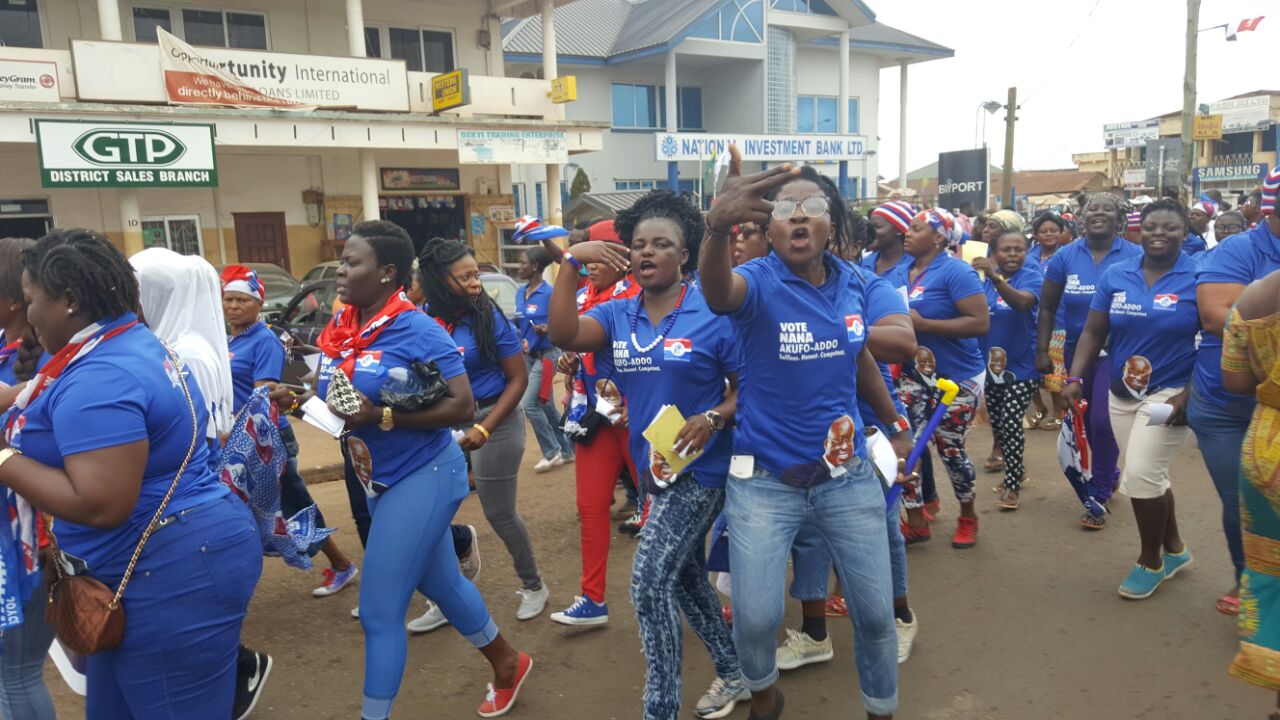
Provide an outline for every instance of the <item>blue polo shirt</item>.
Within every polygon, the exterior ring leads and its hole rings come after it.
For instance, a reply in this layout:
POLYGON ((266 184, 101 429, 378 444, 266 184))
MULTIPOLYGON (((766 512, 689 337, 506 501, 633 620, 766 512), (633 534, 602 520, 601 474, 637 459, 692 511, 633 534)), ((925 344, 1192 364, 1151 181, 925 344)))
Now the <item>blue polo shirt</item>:
POLYGON ((1111 247, 1100 264, 1095 264, 1085 236, 1080 238, 1059 249, 1044 267, 1044 280, 1062 286, 1063 291, 1060 303, 1061 325, 1066 331, 1066 342, 1069 347, 1067 358, 1069 364, 1071 351, 1077 342, 1087 317, 1092 299, 1097 289, 1097 283, 1104 270, 1121 261, 1142 256, 1142 249, 1118 236, 1113 238, 1111 247))
POLYGON ((1121 396, 1145 396, 1165 388, 1182 387, 1190 380, 1196 357, 1196 338, 1200 325, 1195 293, 1197 262, 1185 253, 1179 253, 1174 267, 1149 287, 1143 274, 1143 257, 1126 260, 1107 269, 1101 276, 1090 309, 1108 313, 1110 323, 1108 349, 1112 360, 1112 391, 1121 396), (1150 376, 1145 385, 1126 376, 1131 361, 1139 363, 1139 369, 1149 368, 1150 376))
POLYGON ((265 381, 279 381, 286 362, 286 351, 280 338, 263 322, 257 322, 247 330, 235 336, 228 336, 228 347, 233 388, 233 413, 239 411, 248 401, 256 384, 265 381))
MULTIPOLYGON (((638 469, 648 470, 650 445, 642 434, 664 405, 675 405, 686 419, 700 414, 723 402, 725 387, 725 376, 738 370, 740 352, 730 319, 711 313, 700 290, 689 286, 671 329, 648 352, 641 352, 631 341, 632 326, 640 348, 652 343, 668 318, 662 318, 655 329, 637 297, 602 303, 584 314, 599 323, 604 330, 611 348, 598 351, 595 356, 611 355, 612 379, 627 400, 631 455, 638 469)), ((713 434, 702 454, 687 467, 700 485, 716 488, 724 486, 733 445, 732 432, 722 431, 713 434)), ((670 453, 670 448, 656 448, 661 453, 670 453)))
MULTIPOLYGON (((899 292, 887 281, 870 271, 863 274, 866 279, 867 325, 872 327, 882 320, 893 315, 907 315, 908 309, 899 292)), ((858 408, 864 426, 874 426, 888 436, 889 432, 870 403, 863 394, 858 394, 858 408)), ((896 410, 900 415, 905 416, 906 410, 900 399, 887 363, 876 362, 896 410)))
MULTIPOLYGON (((1205 253, 1196 257, 1200 260, 1197 283, 1225 283, 1246 285, 1280 269, 1280 239, 1270 233, 1267 223, 1263 222, 1249 230, 1230 236, 1205 253)), ((1201 396, 1220 407, 1226 407, 1228 402, 1240 402, 1251 406, 1255 401, 1253 395, 1239 395, 1227 392, 1223 386, 1221 364, 1222 339, 1207 332, 1202 334, 1194 376, 1194 388, 1201 396)))
POLYGON ((1038 269, 1025 265, 1006 280, 1016 290, 1030 292, 1036 297, 1036 303, 1030 309, 1019 311, 1010 306, 998 292, 993 282, 989 280, 982 282, 990 314, 990 329, 988 334, 980 339, 981 351, 989 360, 991 348, 1002 348, 1007 356, 1007 371, 1013 373, 1016 380, 1029 380, 1041 377, 1035 368, 1038 305, 1044 277, 1038 269))
MULTIPOLYGON (((937 256, 913 281, 909 279, 910 264, 901 265, 886 277, 893 285, 904 288, 909 306, 927 320, 950 320, 960 316, 955 303, 973 296, 982 295, 983 291, 977 272, 962 260, 944 253, 937 256)), ((936 374, 958 382, 978 376, 985 367, 977 338, 955 338, 917 331, 918 346, 926 347, 934 354, 936 361, 936 374)))
POLYGON ((733 270, 748 283, 741 306, 730 314, 742 348, 743 367, 734 437, 734 452, 754 456, 757 465, 777 474, 792 467, 822 461, 829 429, 841 418, 849 418, 855 423, 854 453, 866 460, 862 423, 856 400, 856 361, 866 339, 867 308, 864 273, 829 254, 824 257, 827 279, 820 288, 796 276, 776 254, 746 262, 733 270))
MULTIPOLYGON (((31 403, 16 422, 11 445, 36 461, 53 468, 64 469, 65 457, 146 440, 149 446, 138 499, 127 520, 115 528, 101 529, 57 519, 52 527, 64 552, 85 561, 96 577, 116 579, 122 574, 142 533, 167 492, 191 445, 192 417, 175 368, 156 336, 140 323, 101 344, 66 368, 62 375, 31 403)), ((171 514, 223 496, 228 492, 210 465, 208 443, 199 442, 165 512, 171 514)), ((196 383, 186 379, 197 417, 197 436, 203 439, 208 419, 207 406, 196 383)), ((138 319, 132 313, 102 322, 108 330, 138 319)))
POLYGON ((533 324, 544 325, 548 322, 549 301, 551 297, 552 289, 550 283, 542 282, 532 293, 528 293, 528 284, 521 285, 518 290, 518 296, 523 304, 523 315, 517 319, 519 338, 528 342, 528 353, 533 354, 541 353, 553 349, 547 334, 539 335, 533 330, 533 324))
MULTIPOLYGON (((355 362, 352 384, 375 404, 381 404, 380 390, 388 380, 388 371, 393 368, 409 369, 414 361, 435 361, 444 380, 462 375, 465 370, 457 345, 434 319, 420 312, 401 312, 380 333, 371 347, 359 352, 355 362)), ((426 466, 452 442, 449 428, 433 429, 398 427, 385 432, 376 425, 366 425, 353 430, 345 439, 357 477, 370 495, 384 491, 396 482, 426 466)), ((322 354, 317 390, 319 398, 326 396, 330 380, 339 360, 322 354)))
POLYGON ((865 270, 872 275, 877 275, 881 277, 889 277, 897 270, 905 266, 910 266, 914 259, 909 255, 904 252, 898 263, 882 274, 876 272, 879 251, 873 251, 863 255, 862 259, 859 263, 859 267, 865 270))
MULTIPOLYGON (((451 333, 457 349, 461 353, 472 388, 474 398, 478 401, 492 399, 500 395, 506 386, 506 379, 499 362, 490 361, 479 349, 469 317, 456 324, 451 333)), ((520 339, 511 323, 494 303, 494 332, 499 361, 523 353, 520 339)))
POLYGON ((1207 244, 1204 237, 1193 232, 1189 232, 1187 237, 1183 243, 1182 250, 1186 255, 1195 255, 1203 252, 1207 250, 1207 244))

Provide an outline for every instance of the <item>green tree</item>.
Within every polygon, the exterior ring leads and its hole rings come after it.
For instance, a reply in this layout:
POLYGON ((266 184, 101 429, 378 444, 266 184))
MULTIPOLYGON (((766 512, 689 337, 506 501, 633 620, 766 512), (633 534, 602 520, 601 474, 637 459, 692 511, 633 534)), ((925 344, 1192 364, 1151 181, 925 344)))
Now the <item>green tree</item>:
POLYGON ((576 173, 570 187, 570 199, 572 200, 577 198, 583 194, 591 191, 591 185, 588 177, 582 168, 577 168, 576 173))

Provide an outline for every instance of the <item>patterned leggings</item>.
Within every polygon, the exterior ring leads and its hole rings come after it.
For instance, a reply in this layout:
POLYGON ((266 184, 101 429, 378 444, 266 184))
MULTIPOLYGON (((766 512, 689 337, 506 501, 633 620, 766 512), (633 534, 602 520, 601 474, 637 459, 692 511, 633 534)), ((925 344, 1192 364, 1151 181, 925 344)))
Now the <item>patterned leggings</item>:
MULTIPOLYGON (((965 449, 965 438, 972 424, 978 403, 978 395, 965 383, 943 417, 933 436, 934 445, 949 476, 957 499, 962 503, 974 501, 975 469, 965 449)), ((909 420, 917 436, 928 422, 935 405, 938 392, 936 388, 924 384, 905 372, 897 381, 900 398, 907 408, 909 420)), ((920 507, 923 502, 923 496, 917 480, 916 491, 910 499, 904 495, 904 506, 910 509, 920 507)))
POLYGON ((1024 459, 1025 432, 1022 425, 1022 421, 1032 396, 1040 385, 1040 379, 1020 380, 1015 382, 998 384, 989 379, 984 391, 993 434, 1003 456, 1005 467, 1005 487, 1010 490, 1017 491, 1025 474, 1024 459))

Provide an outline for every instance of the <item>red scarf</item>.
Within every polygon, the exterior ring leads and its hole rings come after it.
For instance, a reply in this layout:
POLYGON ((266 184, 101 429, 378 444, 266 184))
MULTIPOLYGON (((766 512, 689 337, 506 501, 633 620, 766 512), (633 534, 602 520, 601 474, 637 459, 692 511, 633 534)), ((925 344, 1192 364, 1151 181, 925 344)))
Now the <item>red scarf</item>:
POLYGON ((329 358, 343 358, 337 367, 351 378, 358 352, 370 347, 380 334, 400 313, 418 310, 401 290, 392 295, 377 313, 361 327, 357 326, 357 309, 351 305, 342 306, 322 332, 317 341, 318 348, 329 358))
MULTIPOLYGON (((79 333, 50 359, 41 370, 19 394, 15 402, 18 408, 24 410, 56 379, 74 362, 94 349, 100 344, 123 333, 139 323, 136 319, 113 328, 108 329, 98 324, 92 325, 79 333)), ((17 414, 13 414, 12 418, 16 419, 17 414)))
MULTIPOLYGON (((594 307, 609 301, 628 298, 638 295, 641 289, 635 280, 633 275, 628 275, 613 285, 599 290, 594 285, 588 284, 587 289, 578 308, 580 316, 594 307)), ((586 374, 595 375, 594 353, 581 353, 580 358, 586 374)))

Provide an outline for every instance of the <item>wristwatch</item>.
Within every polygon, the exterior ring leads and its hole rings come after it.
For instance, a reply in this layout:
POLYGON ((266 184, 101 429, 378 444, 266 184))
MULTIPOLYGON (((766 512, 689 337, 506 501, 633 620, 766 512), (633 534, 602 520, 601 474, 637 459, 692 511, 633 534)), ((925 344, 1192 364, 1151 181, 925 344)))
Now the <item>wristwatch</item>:
POLYGON ((910 429, 909 421, 903 416, 899 416, 890 426, 890 428, 893 432, 893 434, 904 432, 908 432, 910 429))
POLYGON ((725 425, 725 421, 722 415, 714 410, 709 410, 703 413, 703 415, 709 423, 713 431, 722 431, 725 425))
POLYGON ((389 431, 394 428, 393 411, 390 406, 384 406, 382 410, 382 418, 379 424, 379 429, 383 431, 389 431))

